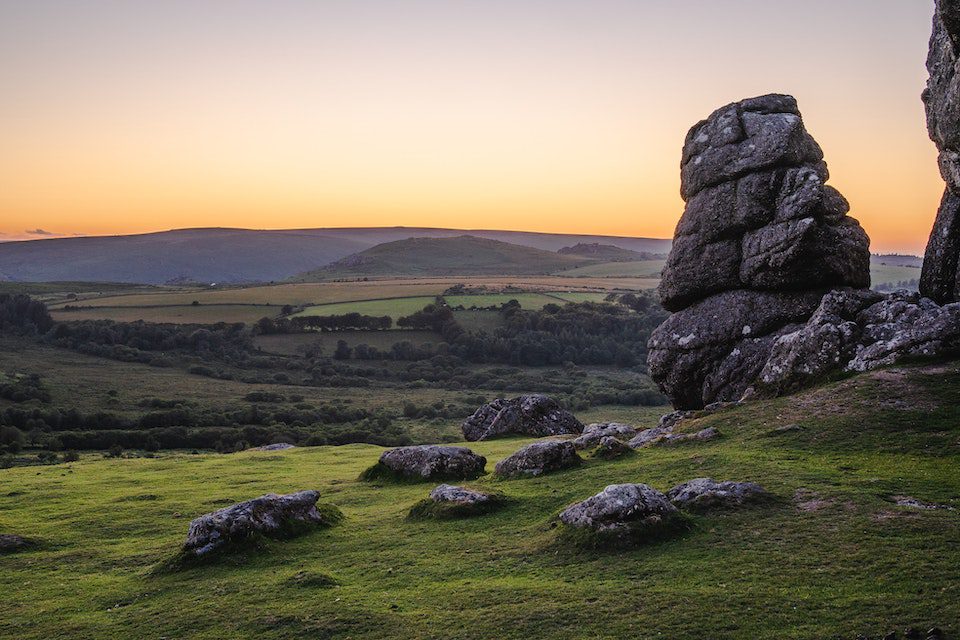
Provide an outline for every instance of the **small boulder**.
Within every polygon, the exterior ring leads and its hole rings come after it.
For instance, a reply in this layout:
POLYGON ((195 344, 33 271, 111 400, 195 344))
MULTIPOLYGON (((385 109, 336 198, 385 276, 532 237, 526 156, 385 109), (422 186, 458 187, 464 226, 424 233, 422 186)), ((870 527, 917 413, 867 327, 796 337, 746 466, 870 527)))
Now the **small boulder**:
POLYGON ((445 484, 441 484, 431 491, 430 495, 430 499, 437 503, 444 502, 463 504, 475 504, 489 501, 493 495, 469 489, 464 487, 445 484))
POLYGON ((569 441, 548 440, 533 443, 523 447, 507 458, 496 464, 495 473, 501 477, 538 476, 548 473, 577 466, 582 462, 573 444, 569 441))
POLYGON ((770 494, 759 485, 751 482, 734 482, 730 481, 718 482, 711 478, 698 478, 676 486, 667 492, 667 497, 675 506, 692 511, 705 511, 717 508, 730 508, 739 507, 749 503, 754 503, 769 498, 770 494))
POLYGON ((561 522, 568 527, 567 532, 573 535, 575 541, 598 547, 643 543, 662 538, 686 528, 686 522, 675 506, 671 504, 665 495, 645 484, 621 484, 608 486, 601 492, 564 510, 559 517, 561 522))
POLYGON ((320 495, 317 491, 306 490, 287 495, 268 494, 200 516, 191 522, 183 551, 185 555, 199 558, 233 543, 242 541, 258 534, 273 537, 298 534, 311 526, 331 526, 342 517, 338 511, 329 506, 323 514, 317 508, 317 501, 320 495))
POLYGON ((257 451, 276 451, 285 450, 289 449, 296 448, 292 443, 276 443, 253 448, 252 450, 257 451))
POLYGON ((608 460, 615 459, 634 452, 627 444, 620 440, 611 436, 605 436, 600 441, 597 447, 593 453, 593 457, 608 460))
POLYGON ((694 441, 708 441, 720 437, 720 431, 713 427, 708 427, 697 432, 688 434, 669 434, 662 438, 653 442, 653 444, 665 443, 666 444, 673 444, 694 441))
POLYGON ((19 552, 35 546, 35 542, 21 536, 12 534, 0 534, 0 555, 19 552))
POLYGON ((544 395, 526 395, 511 399, 497 399, 477 409, 473 415, 463 422, 462 429, 466 441, 478 441, 506 435, 526 435, 538 437, 571 434, 580 434, 583 430, 583 426, 572 413, 563 409, 555 400, 544 395))
POLYGON ((416 481, 473 479, 483 474, 487 458, 476 454, 468 448, 462 447, 431 445, 397 447, 386 451, 380 457, 379 462, 364 473, 362 479, 390 478, 416 481))
POLYGON ((575 448, 579 450, 589 449, 598 445, 603 438, 610 437, 628 440, 636 436, 637 430, 632 426, 620 423, 612 422, 606 423, 594 423, 586 426, 583 431, 582 435, 573 440, 575 448))
POLYGON ((669 435, 672 431, 672 427, 662 427, 658 426, 640 432, 628 442, 628 446, 634 449, 645 447, 669 435))
POLYGON ((500 495, 478 491, 464 487, 445 484, 441 484, 431 491, 428 499, 423 500, 415 505, 410 511, 409 518, 414 519, 432 518, 437 519, 467 517, 487 513, 496 509, 504 504, 504 499, 500 495))

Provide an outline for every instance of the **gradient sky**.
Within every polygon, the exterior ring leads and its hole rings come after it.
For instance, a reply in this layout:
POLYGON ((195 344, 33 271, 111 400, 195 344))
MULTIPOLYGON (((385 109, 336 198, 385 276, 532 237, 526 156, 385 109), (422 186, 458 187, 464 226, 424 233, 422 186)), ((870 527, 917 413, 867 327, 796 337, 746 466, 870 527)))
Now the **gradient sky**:
POLYGON ((680 150, 687 128, 726 102, 773 91, 796 94, 809 129, 824 149, 834 184, 847 196, 878 251, 923 251, 942 188, 920 101, 933 0, 54 0, 1 0, 0 9, 0 231, 5 238, 138 232, 191 226, 290 227, 413 225, 669 237, 683 206, 678 194, 680 150))

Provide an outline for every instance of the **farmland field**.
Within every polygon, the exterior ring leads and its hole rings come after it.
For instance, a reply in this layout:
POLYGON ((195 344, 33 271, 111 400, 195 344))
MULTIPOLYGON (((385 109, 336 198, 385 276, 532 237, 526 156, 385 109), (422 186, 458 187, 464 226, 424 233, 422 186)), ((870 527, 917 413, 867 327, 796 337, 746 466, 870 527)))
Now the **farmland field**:
POLYGON ((99 306, 84 307, 68 311, 52 309, 51 316, 58 321, 109 319, 120 322, 128 322, 140 320, 161 323, 195 324, 211 324, 219 322, 235 322, 252 323, 264 317, 273 317, 279 314, 281 307, 268 305, 220 304, 208 305, 165 305, 146 307, 117 306, 119 307, 99 306))
POLYGON ((662 260, 653 260, 605 263, 584 266, 564 271, 562 275, 576 277, 632 277, 659 278, 666 261, 662 260))

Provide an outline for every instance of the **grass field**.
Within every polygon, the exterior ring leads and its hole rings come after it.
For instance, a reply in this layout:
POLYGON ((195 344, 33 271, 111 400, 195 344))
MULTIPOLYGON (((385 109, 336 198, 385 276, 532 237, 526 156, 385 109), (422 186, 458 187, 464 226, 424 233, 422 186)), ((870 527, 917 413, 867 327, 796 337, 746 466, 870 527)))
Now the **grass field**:
POLYGON ((495 330, 503 325, 503 319, 500 312, 491 310, 458 310, 453 312, 456 320, 462 327, 469 331, 485 331, 492 334, 495 330))
POLYGON ((229 304, 216 304, 212 305, 178 305, 147 307, 132 307, 124 306, 114 307, 98 306, 66 311, 51 310, 51 316, 58 321, 108 319, 120 322, 127 322, 141 320, 150 322, 186 324, 196 323, 201 324, 208 324, 220 322, 237 322, 252 323, 264 317, 276 317, 280 312, 281 308, 277 306, 229 304))
MULTIPOLYGON (((960 632, 960 518, 956 511, 898 508, 888 497, 901 494, 960 508, 960 373, 955 365, 880 371, 785 399, 750 403, 683 424, 684 431, 716 426, 724 436, 712 442, 648 449, 616 462, 590 461, 580 468, 535 479, 499 481, 487 476, 471 484, 505 493, 514 502, 502 511, 465 521, 407 521, 406 512, 434 486, 359 483, 356 476, 379 457, 381 449, 365 445, 223 455, 163 455, 154 459, 105 460, 94 453, 73 464, 0 470, 0 531, 26 533, 42 541, 40 550, 0 557, 0 636, 19 639, 145 637, 236 638, 554 638, 789 639, 879 637, 895 629, 941 627, 949 638, 960 632), (697 476, 758 481, 777 496, 773 505, 695 518, 693 531, 672 541, 620 552, 583 551, 560 543, 553 522, 559 510, 616 482, 645 482, 661 490, 697 476), (192 516, 268 492, 286 492, 313 487, 347 515, 342 524, 207 567, 166 575, 152 570, 178 551, 192 516), (339 586, 310 586, 303 576, 331 576, 339 586), (802 426, 798 431, 773 432, 788 423, 802 426)), ((527 441, 503 440, 468 445, 488 458, 488 468, 527 441)), ((600 409, 580 417, 631 420, 628 408, 608 413, 600 409)))
POLYGON ((350 313, 357 313, 370 316, 389 316, 395 321, 401 317, 410 315, 422 309, 427 305, 433 303, 436 298, 428 296, 421 297, 395 298, 326 304, 308 307, 302 311, 293 315, 292 317, 339 315, 350 313))
POLYGON ((562 275, 577 277, 581 276, 588 277, 642 277, 659 279, 660 273, 666 262, 665 260, 646 260, 640 261, 605 263, 585 266, 565 271, 562 275))
POLYGON ((882 265, 874 261, 871 266, 871 281, 873 286, 885 283, 895 283, 912 280, 920 278, 921 269, 916 267, 892 265, 882 265))

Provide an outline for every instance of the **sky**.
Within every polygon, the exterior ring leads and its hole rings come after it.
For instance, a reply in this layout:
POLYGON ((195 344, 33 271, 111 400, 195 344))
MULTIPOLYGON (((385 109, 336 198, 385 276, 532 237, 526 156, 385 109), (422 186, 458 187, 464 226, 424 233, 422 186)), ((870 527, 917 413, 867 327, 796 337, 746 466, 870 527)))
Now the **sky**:
POLYGON ((400 225, 670 237, 684 205, 679 196, 679 157, 686 130, 719 106, 747 97, 779 91, 797 96, 808 129, 824 149, 834 184, 849 200, 877 252, 923 252, 943 187, 920 101, 934 0, 324 0, 0 0, 0 240, 66 235, 131 233, 188 227, 286 228, 400 225))

